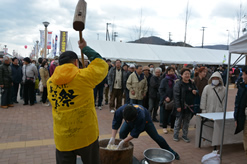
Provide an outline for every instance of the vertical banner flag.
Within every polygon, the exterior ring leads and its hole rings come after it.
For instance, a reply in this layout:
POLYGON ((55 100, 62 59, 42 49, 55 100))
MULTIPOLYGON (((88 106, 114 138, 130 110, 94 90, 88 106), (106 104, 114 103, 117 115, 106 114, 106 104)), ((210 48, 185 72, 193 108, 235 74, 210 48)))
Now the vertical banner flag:
POLYGON ((66 31, 60 31, 60 52, 62 53, 66 51, 67 41, 67 36, 68 32, 66 31))
POLYGON ((54 39, 52 39, 52 54, 51 52, 52 56, 54 54, 54 50, 55 44, 54 46, 55 42, 54 44, 54 39))
POLYGON ((40 47, 40 48, 44 48, 45 39, 45 35, 44 30, 40 30, 40 45, 39 43, 40 47))
POLYGON ((48 32, 47 43, 47 49, 51 49, 51 44, 52 32, 48 32))
POLYGON ((226 62, 226 55, 224 55, 223 64, 226 62))
POLYGON ((58 36, 56 34, 55 39, 55 43, 54 54, 54 58, 56 56, 57 44, 57 40, 58 36))

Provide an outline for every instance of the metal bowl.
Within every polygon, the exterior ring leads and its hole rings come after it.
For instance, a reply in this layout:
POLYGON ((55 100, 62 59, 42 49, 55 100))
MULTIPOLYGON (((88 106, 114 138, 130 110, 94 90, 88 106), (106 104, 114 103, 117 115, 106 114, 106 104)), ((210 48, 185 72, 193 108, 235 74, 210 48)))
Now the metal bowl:
POLYGON ((144 153, 143 153, 146 160, 149 164, 167 164, 172 163, 172 162, 175 158, 175 156, 169 151, 164 149, 156 148, 152 148, 145 150, 144 153))

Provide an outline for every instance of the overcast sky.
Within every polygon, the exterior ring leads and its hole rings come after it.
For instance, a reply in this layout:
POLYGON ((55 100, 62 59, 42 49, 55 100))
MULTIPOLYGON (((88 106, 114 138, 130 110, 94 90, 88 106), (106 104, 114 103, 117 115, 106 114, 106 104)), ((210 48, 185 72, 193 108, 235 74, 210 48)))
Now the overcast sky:
MULTIPOLYGON (((187 0, 126 0, 122 1, 116 0, 87 0, 87 9, 86 28, 83 32, 85 39, 96 40, 99 33, 99 40, 105 40, 106 30, 106 23, 110 23, 114 24, 114 31, 118 33, 119 37, 115 40, 125 42, 137 39, 136 29, 140 26, 141 12, 142 10, 142 26, 144 37, 155 36, 168 40, 169 32, 171 32, 171 39, 176 42, 183 41, 184 37, 185 15, 187 0)), ((53 32, 53 39, 57 33, 58 36, 60 31, 68 31, 69 37, 79 37, 78 32, 74 31, 72 26, 75 8, 78 0, 0 0, 0 51, 6 44, 9 50, 8 52, 12 54, 13 50, 17 51, 24 56, 29 54, 36 40, 40 40, 39 31, 44 29, 42 22, 46 21, 51 22, 47 29, 53 32), (25 50, 24 45, 29 47, 25 50)), ((187 39, 187 43, 193 46, 200 46, 202 41, 202 34, 201 27, 206 26, 205 33, 204 45, 223 44, 227 44, 227 40, 228 32, 225 30, 229 30, 230 34, 229 40, 232 41, 236 38, 237 25, 236 16, 239 10, 240 0, 189 0, 189 5, 190 15, 188 23, 187 39)), ((246 12, 247 1, 242 0, 243 8, 246 12)), ((112 26, 109 26, 110 36, 112 31, 112 26)))

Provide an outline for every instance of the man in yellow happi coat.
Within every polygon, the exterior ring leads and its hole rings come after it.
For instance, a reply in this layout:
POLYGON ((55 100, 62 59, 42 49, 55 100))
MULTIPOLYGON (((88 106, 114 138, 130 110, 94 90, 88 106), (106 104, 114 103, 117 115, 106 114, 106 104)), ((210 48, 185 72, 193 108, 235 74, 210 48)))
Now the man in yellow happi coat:
POLYGON ((67 51, 60 55, 59 60, 59 66, 57 66, 51 78, 47 81, 48 97, 52 107, 54 137, 56 148, 56 156, 57 164, 76 164, 76 156, 79 155, 85 164, 99 164, 99 144, 98 142, 99 132, 97 116, 95 109, 94 102, 93 90, 97 84, 99 84, 106 76, 108 72, 108 65, 99 54, 89 47, 88 47, 86 42, 83 38, 83 43, 78 43, 83 52, 91 62, 91 64, 87 68, 79 69, 79 60, 76 54, 71 51, 67 51))

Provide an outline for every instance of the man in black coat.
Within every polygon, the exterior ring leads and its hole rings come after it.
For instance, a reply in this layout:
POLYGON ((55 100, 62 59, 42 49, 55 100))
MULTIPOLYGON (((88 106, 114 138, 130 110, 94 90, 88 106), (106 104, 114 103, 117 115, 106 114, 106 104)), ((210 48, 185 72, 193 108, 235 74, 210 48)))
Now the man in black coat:
POLYGON ((18 103, 17 98, 19 87, 20 84, 22 80, 22 69, 19 65, 18 63, 19 63, 18 59, 15 57, 13 58, 12 59, 12 63, 11 67, 12 73, 13 84, 12 91, 12 100, 14 103, 18 103))
POLYGON ((183 133, 182 139, 186 142, 190 142, 189 138, 187 137, 188 133, 189 124, 192 116, 192 108, 194 104, 194 100, 197 93, 198 95, 198 91, 195 85, 190 79, 191 75, 191 71, 187 68, 183 68, 181 71, 181 75, 182 79, 176 82, 174 86, 173 92, 175 109, 176 111, 176 119, 174 129, 174 133, 173 140, 177 142, 179 141, 179 132, 181 128, 182 123, 183 125, 182 129, 183 133))
POLYGON ((1 100, 1 108, 7 109, 9 107, 13 107, 13 104, 11 100, 11 88, 13 83, 12 82, 11 69, 10 65, 10 61, 9 57, 5 56, 3 58, 3 63, 0 67, 0 79, 1 95, 2 93, 1 100))
POLYGON ((148 109, 150 113, 151 117, 152 115, 152 119, 154 122, 158 122, 158 121, 156 117, 159 103, 160 97, 159 91, 160 83, 161 68, 157 67, 156 69, 155 67, 155 75, 151 77, 150 81, 149 92, 149 109, 148 109))
POLYGON ((234 115, 235 123, 236 127, 235 134, 237 134, 243 130, 243 134, 244 134, 243 138, 244 142, 244 148, 246 156, 247 156, 247 119, 247 66, 244 66, 242 70, 243 75, 242 76, 244 82, 240 84, 236 97, 235 102, 235 108, 234 115))

